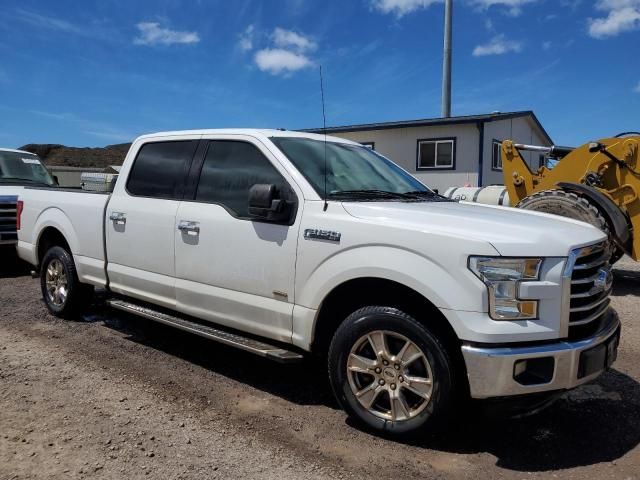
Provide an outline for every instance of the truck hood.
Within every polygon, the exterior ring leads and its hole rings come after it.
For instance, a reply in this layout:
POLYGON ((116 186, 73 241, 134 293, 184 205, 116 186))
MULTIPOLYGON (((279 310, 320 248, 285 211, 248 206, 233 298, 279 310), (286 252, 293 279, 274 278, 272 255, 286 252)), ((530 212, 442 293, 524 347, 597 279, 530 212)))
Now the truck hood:
POLYGON ((24 188, 25 187, 13 185, 4 185, 0 182, 0 196, 19 196, 24 188))
POLYGON ((513 208, 492 206, 462 202, 422 202, 418 203, 398 202, 344 202, 343 206, 350 215, 364 220, 380 222, 386 225, 410 229, 429 234, 471 239, 489 242, 502 256, 529 256, 566 257, 572 248, 604 240, 606 236, 599 230, 587 223, 543 213, 526 211, 513 208))

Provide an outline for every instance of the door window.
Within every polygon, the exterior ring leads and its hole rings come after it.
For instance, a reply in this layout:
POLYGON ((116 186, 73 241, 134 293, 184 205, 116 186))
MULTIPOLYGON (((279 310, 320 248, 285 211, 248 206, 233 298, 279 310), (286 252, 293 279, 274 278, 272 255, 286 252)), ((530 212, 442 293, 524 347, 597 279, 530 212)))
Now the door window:
POLYGON ((166 199, 182 199, 184 184, 189 165, 194 155, 198 144, 197 140, 187 141, 155 142, 143 145, 136 158, 130 173, 127 185, 127 190, 131 195, 166 199))
POLYGON ((220 140, 210 142, 201 172, 196 194, 196 201, 210 203, 215 203, 222 206, 234 216, 242 218, 251 218, 248 212, 249 191, 252 186, 258 184, 275 184, 283 200, 291 200, 294 195, 286 181, 256 146, 248 142, 220 140))

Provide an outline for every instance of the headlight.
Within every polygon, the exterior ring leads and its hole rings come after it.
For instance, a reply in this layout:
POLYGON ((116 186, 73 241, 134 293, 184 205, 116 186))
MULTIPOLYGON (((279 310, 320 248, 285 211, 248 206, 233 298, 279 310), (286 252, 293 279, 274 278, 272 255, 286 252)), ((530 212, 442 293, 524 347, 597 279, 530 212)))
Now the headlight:
POLYGON ((538 300, 518 300, 518 286, 520 282, 538 280, 542 259, 537 258, 525 259, 494 257, 473 257, 469 257, 469 269, 487 285, 489 296, 489 314, 493 320, 528 320, 537 318, 538 300))

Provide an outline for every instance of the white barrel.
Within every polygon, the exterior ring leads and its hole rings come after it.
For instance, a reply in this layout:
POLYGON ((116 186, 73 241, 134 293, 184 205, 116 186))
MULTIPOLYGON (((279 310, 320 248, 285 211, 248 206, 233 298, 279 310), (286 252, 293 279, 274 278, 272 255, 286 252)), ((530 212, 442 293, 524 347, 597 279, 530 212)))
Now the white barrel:
POLYGON ((490 205, 510 206, 510 198, 505 186, 495 186, 479 187, 450 187, 444 194, 445 197, 455 200, 472 202, 490 205))

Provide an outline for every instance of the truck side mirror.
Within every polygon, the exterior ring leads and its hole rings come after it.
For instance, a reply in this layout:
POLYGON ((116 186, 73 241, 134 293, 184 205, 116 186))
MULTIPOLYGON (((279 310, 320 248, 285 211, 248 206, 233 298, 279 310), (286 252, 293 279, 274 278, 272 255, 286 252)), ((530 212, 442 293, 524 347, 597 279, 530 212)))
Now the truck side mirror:
POLYGON ((264 220, 272 222, 281 222, 289 220, 290 216, 290 205, 280 197, 280 193, 274 184, 254 184, 249 191, 249 207, 248 211, 251 216, 264 220))

